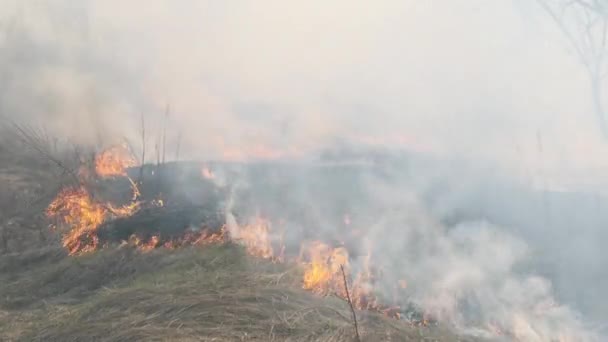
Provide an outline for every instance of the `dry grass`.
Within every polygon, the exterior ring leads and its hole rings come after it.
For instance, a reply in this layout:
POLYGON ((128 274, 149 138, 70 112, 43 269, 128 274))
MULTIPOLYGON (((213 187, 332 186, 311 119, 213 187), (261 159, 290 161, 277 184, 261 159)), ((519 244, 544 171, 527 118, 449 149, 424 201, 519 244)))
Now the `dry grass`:
MULTIPOLYGON (((45 199, 58 184, 36 160, 2 156, 0 152, 0 189, 16 194, 31 193, 33 198, 43 198, 37 202, 24 197, 15 209, 0 211, 0 232, 10 232, 8 248, 0 248, 0 341, 329 341, 352 341, 354 334, 348 304, 336 297, 319 298, 301 288, 301 270, 295 265, 279 265, 247 257, 239 247, 233 245, 194 247, 175 250, 157 250, 144 254, 129 248, 109 249, 78 257, 68 257, 51 235, 44 237, 40 234, 45 224, 37 218, 45 207, 45 199)), ((418 328, 368 312, 358 312, 362 341, 465 341, 442 327, 418 328)), ((16 204, 10 195, 5 202, 16 204)))
MULTIPOLYGON (((343 301, 333 297, 319 298, 299 288, 301 272, 296 266, 278 265, 246 257, 239 247, 231 245, 184 248, 180 250, 158 250, 148 253, 141 253, 127 248, 107 250, 81 257, 65 257, 62 252, 53 249, 16 255, 7 255, 0 258, 0 297, 0 340, 51 341, 352 341, 353 333, 348 305, 343 301)), ((362 341, 456 341, 458 337, 439 327, 418 328, 374 314, 360 312, 362 341)))

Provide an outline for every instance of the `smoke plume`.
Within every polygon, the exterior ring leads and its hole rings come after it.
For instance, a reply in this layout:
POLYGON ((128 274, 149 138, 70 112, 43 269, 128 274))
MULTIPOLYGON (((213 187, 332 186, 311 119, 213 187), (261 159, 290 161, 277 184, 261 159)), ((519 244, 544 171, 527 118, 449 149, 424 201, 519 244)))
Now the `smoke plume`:
MULTIPOLYGON (((451 1, 296 1, 163 1, 129 2, 112 0, 52 1, 3 0, 0 19, 0 118, 42 126, 57 136, 77 143, 94 145, 125 139, 141 150, 142 116, 150 148, 161 131, 167 130, 168 159, 188 159, 239 160, 313 160, 320 155, 342 158, 378 151, 382 166, 353 178, 319 176, 313 166, 288 167, 268 177, 289 189, 270 194, 255 174, 243 174, 239 183, 273 215, 284 217, 286 211, 308 208, 307 222, 288 221, 295 232, 305 231, 307 223, 335 237, 334 218, 349 213, 362 228, 357 247, 372 250, 374 260, 387 271, 387 284, 405 278, 410 284, 407 300, 464 329, 500 321, 524 341, 592 340, 608 317, 608 303, 602 290, 608 285, 608 258, 600 241, 608 241, 604 171, 608 163, 608 144, 603 140, 592 110, 586 74, 551 21, 534 2, 465 0, 451 1), (394 158, 393 151, 406 151, 404 159, 394 158)), ((230 209, 247 215, 255 211, 236 199, 230 209)), ((291 239, 303 239, 298 232, 291 239)))

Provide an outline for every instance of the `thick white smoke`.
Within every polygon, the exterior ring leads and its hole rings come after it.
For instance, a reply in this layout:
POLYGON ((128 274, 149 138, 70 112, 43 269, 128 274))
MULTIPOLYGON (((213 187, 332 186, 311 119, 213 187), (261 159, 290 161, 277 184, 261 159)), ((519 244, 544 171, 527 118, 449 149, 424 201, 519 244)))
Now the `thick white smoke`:
POLYGON ((479 0, 441 1, 384 1, 376 5, 365 1, 311 1, 291 3, 276 0, 263 2, 245 1, 230 4, 207 1, 147 1, 145 5, 115 1, 84 1, 28 2, 5 0, 2 7, 0 37, 2 81, 2 116, 34 119, 67 135, 86 140, 99 135, 125 135, 138 142, 140 113, 146 113, 150 138, 157 131, 167 104, 171 106, 169 125, 171 145, 181 133, 184 149, 192 156, 216 157, 253 154, 272 155, 268 150, 279 150, 294 155, 333 142, 336 138, 399 144, 418 150, 492 160, 520 174, 554 179, 580 182, 605 165, 606 145, 600 142, 599 133, 591 107, 585 72, 571 53, 559 32, 541 10, 530 2, 503 0, 491 3, 479 0))
MULTIPOLYGON (((371 227, 365 237, 374 253, 374 260, 386 268, 387 284, 394 284, 399 279, 408 279, 407 298, 441 321, 450 322, 463 330, 475 335, 493 337, 500 333, 506 333, 520 341, 600 341, 597 325, 584 319, 575 309, 559 303, 555 296, 550 280, 526 269, 533 257, 528 245, 508 227, 500 227, 479 218, 475 221, 465 221, 449 227, 438 221, 416 194, 409 193, 402 188, 397 191, 382 190, 381 197, 392 203, 400 203, 392 211, 379 218, 378 224, 371 227)), ((373 186, 378 189, 377 181, 373 186)))
MULTIPOLYGON (((463 327, 469 327, 469 321, 500 322, 528 341, 551 341, 587 331, 575 310, 587 312, 595 321, 608 320, 607 301, 601 299, 608 261, 599 241, 605 236, 605 168, 608 164, 608 144, 602 140, 592 108, 586 74, 549 18, 533 1, 435 0, 389 0, 378 2, 359 0, 176 1, 150 0, 144 2, 110 0, 38 1, 2 0, 0 14, 0 117, 42 125, 58 135, 85 144, 127 137, 138 149, 142 112, 145 119, 149 152, 163 126, 168 130, 169 159, 181 148, 180 158, 239 159, 254 157, 289 159, 343 143, 401 148, 441 160, 441 168, 433 164, 406 170, 397 167, 396 178, 408 180, 406 185, 371 178, 362 192, 378 216, 366 230, 365 241, 383 254, 374 256, 411 282, 411 300, 463 327), (591 189, 600 203, 564 194, 591 189), (481 169, 472 174, 464 161, 474 161, 481 169), (468 219, 445 223, 460 215, 468 219), (559 303, 562 297, 571 308, 559 303)), ((333 230, 324 211, 314 205, 318 199, 310 194, 308 177, 297 178, 288 195, 308 205, 325 230, 333 230)), ((334 192, 349 193, 341 187, 334 192)))

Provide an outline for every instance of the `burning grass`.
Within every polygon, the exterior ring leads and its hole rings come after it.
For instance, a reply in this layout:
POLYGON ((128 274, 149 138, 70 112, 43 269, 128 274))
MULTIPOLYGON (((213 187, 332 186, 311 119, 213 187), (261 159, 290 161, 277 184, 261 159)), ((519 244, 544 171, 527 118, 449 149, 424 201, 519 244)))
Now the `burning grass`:
MULTIPOLYGON (((264 341, 351 341, 353 334, 348 306, 344 301, 336 297, 321 298, 299 287, 304 269, 247 257, 246 248, 230 244, 183 248, 178 250, 158 249, 145 253, 132 248, 109 249, 75 258, 66 256, 57 250, 0 258, 1 280, 10 286, 0 287, 0 315, 6 319, 0 320, 0 336, 12 340, 45 341, 264 341), (24 268, 8 270, 19 258, 23 258, 24 268), (18 300, 8 303, 6 298, 18 300)), ((364 341, 392 341, 423 340, 455 341, 457 337, 441 327, 430 329, 405 325, 375 313, 361 314, 361 333, 364 341)))
MULTIPOLYGON (((115 204, 84 182, 61 190, 45 211, 57 224, 64 248, 46 247, 0 255, 0 340, 15 341, 168 341, 351 341, 353 336, 349 306, 340 296, 341 287, 334 283, 336 265, 344 263, 348 271, 348 253, 344 247, 323 246, 321 256, 305 252, 293 258, 287 256, 279 228, 261 216, 233 227, 215 220, 215 213, 201 212, 201 207, 164 205, 155 198, 149 201, 115 204), (191 229, 194 222, 216 222, 207 226, 199 225, 191 229), (311 267, 318 267, 327 278, 311 271, 311 267), (306 279, 317 283, 309 289, 306 279)), ((376 311, 359 312, 361 334, 364 341, 455 340, 456 336, 440 326, 431 329, 409 325, 386 317, 376 311)), ((126 172, 98 173, 120 181, 126 172)), ((357 278, 350 275, 355 282, 353 291, 358 291, 357 278)), ((322 242, 312 242, 310 246, 322 246, 322 242)))
MULTIPOLYGON (((122 232, 121 246, 132 246, 144 252, 148 252, 157 248, 173 249, 191 245, 221 244, 230 241, 244 247, 248 255, 281 263, 286 262, 297 264, 305 268, 301 283, 302 288, 323 296, 335 294, 342 298, 347 298, 340 271, 343 266, 348 276, 354 280, 352 290, 353 304, 357 309, 381 312, 393 318, 400 318, 400 307, 381 304, 374 294, 371 273, 369 265, 361 272, 355 274, 351 271, 349 253, 345 247, 332 247, 320 241, 316 241, 303 245, 299 257, 286 259, 285 248, 280 239, 274 239, 276 234, 272 230, 270 221, 259 217, 243 225, 233 222, 215 229, 179 230, 173 235, 153 230, 153 223, 158 224, 158 216, 147 213, 145 218, 156 218, 155 222, 146 223, 141 231, 150 228, 148 235, 138 235, 136 229, 132 232, 125 228, 122 232)), ((85 191, 73 191, 69 189, 58 195, 57 199, 50 205, 48 211, 49 215, 68 225, 69 229, 64 235, 63 244, 70 255, 87 253, 108 244, 108 238, 101 244, 99 227, 109 215, 126 218, 132 228, 134 223, 129 218, 138 207, 137 203, 131 206, 124 206, 117 210, 109 204, 103 205, 93 202, 85 191)), ((169 217, 177 215, 181 217, 189 215, 181 211, 175 213, 169 213, 169 217)), ((415 324, 426 324, 426 320, 415 324)), ((175 220, 167 225, 177 224, 175 220)), ((114 229, 120 233, 121 229, 114 229)))
POLYGON ((104 178, 122 176, 127 176, 126 169, 137 166, 137 162, 135 158, 126 146, 122 145, 116 145, 107 149, 96 155, 95 160, 95 170, 96 174, 104 178))
POLYGON ((48 217, 68 226, 69 228, 64 234, 62 241, 65 248, 69 251, 70 255, 92 251, 98 248, 99 244, 99 239, 97 235, 97 230, 105 220, 109 218, 124 217, 132 215, 138 208, 139 204, 135 202, 127 205, 116 207, 109 203, 104 204, 94 200, 84 186, 76 188, 69 188, 63 189, 51 203, 48 207, 46 212, 48 217))
MULTIPOLYGON (((158 248, 173 249, 186 246, 217 244, 230 242, 243 246, 248 255, 281 263, 295 264, 305 270, 300 282, 300 287, 321 296, 336 295, 343 299, 347 298, 342 273, 352 281, 352 304, 357 309, 379 312, 393 318, 401 318, 402 309, 398 306, 384 303, 375 294, 369 252, 363 270, 352 271, 349 252, 345 246, 331 246, 319 240, 308 241, 301 246, 299 256, 287 255, 281 230, 273 230, 272 222, 259 215, 248 222, 240 223, 228 211, 224 222, 210 220, 208 215, 195 219, 205 209, 196 207, 184 210, 183 206, 168 208, 157 199, 147 202, 142 200, 116 207, 111 203, 96 200, 82 184, 79 188, 67 188, 61 191, 47 209, 47 215, 56 221, 58 227, 63 227, 63 245, 70 255, 85 254, 109 245, 132 246, 145 253, 158 248), (139 210, 146 207, 150 210, 139 210)), ((124 167, 131 165, 113 148, 98 155, 104 163, 96 162, 95 171, 99 177, 127 176, 124 167)), ((428 325, 427 318, 411 323, 421 325, 428 325)), ((139 192, 134 181, 130 181, 134 195, 139 192)), ((350 224, 350 218, 344 222, 350 224)))

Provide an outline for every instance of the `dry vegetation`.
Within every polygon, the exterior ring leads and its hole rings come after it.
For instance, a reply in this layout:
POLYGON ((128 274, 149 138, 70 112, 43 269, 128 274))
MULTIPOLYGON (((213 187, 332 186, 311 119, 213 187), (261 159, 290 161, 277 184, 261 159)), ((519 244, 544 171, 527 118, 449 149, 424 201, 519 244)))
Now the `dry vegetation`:
MULTIPOLYGON (((0 335, 8 340, 59 341, 245 341, 352 341, 353 335, 348 304, 334 297, 318 298, 299 287, 300 270, 248 258, 239 247, 231 245, 214 245, 170 251, 160 249, 145 254, 129 248, 107 250, 77 258, 66 258, 62 250, 50 249, 6 255, 1 259, 0 269, 4 286, 0 289, 1 305, 0 335)), ((373 313, 361 314, 361 334, 364 341, 452 341, 456 339, 440 328, 415 328, 373 313)))
MULTIPOLYGON (((173 250, 161 249, 145 252, 130 247, 112 248, 76 257, 69 257, 52 232, 48 231, 43 212, 63 181, 68 181, 69 176, 35 153, 15 153, 8 141, 3 140, 0 149, 0 341, 301 341, 353 341, 354 333, 349 305, 343 300, 333 296, 322 298, 302 289, 302 270, 298 265, 278 264, 250 257, 238 246, 232 244, 196 246, 173 250)), ((361 341, 465 341, 440 326, 417 327, 370 312, 358 311, 361 341)))

